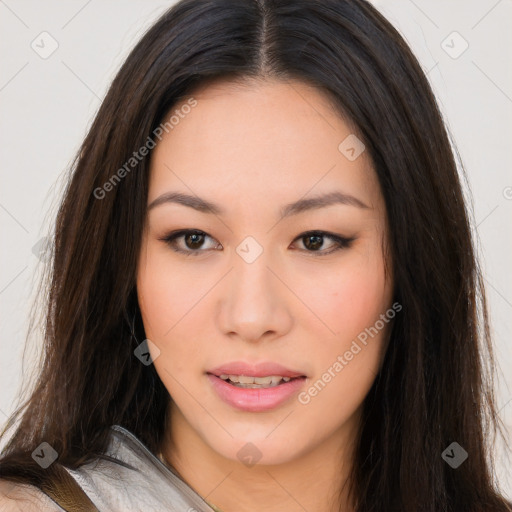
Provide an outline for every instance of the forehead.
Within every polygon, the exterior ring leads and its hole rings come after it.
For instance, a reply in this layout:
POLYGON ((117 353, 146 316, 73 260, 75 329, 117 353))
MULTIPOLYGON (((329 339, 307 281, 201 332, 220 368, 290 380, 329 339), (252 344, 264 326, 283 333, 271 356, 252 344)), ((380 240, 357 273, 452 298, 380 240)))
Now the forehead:
POLYGON ((268 201, 272 196, 281 203, 284 196, 293 200, 309 192, 318 193, 341 188, 344 192, 359 196, 362 201, 375 206, 379 192, 370 159, 365 152, 351 162, 340 149, 340 143, 355 136, 353 128, 335 110, 327 97, 318 89, 298 81, 254 81, 234 82, 218 81, 199 87, 181 102, 175 105, 165 117, 164 121, 174 114, 172 129, 165 133, 151 155, 150 201, 157 195, 170 189, 196 193, 202 196, 215 193, 219 200, 238 201, 244 197, 268 201), (192 97, 195 101, 192 108, 182 108, 192 97))

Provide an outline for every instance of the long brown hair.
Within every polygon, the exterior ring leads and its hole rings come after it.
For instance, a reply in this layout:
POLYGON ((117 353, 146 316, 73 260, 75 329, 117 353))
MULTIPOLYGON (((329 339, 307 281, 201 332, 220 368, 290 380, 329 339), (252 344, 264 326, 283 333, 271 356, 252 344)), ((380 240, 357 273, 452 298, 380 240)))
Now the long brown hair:
POLYGON ((60 463, 74 469, 105 451, 110 426, 118 423, 131 431, 156 454, 162 445, 170 397, 152 365, 144 366, 134 355, 135 346, 145 338, 135 290, 137 264, 146 214, 150 156, 142 159, 104 194, 97 193, 145 143, 175 103, 187 98, 195 87, 215 78, 238 79, 256 78, 297 79, 318 87, 330 98, 342 117, 354 123, 373 161, 387 209, 396 298, 404 309, 396 318, 383 366, 364 404, 364 415, 350 486, 357 512, 506 511, 508 506, 495 488, 489 439, 500 429, 493 396, 493 366, 485 297, 455 158, 443 120, 425 74, 403 39, 383 16, 365 0, 182 0, 163 15, 135 47, 116 76, 76 157, 56 220, 52 255, 40 297, 45 297, 44 358, 38 380, 27 400, 15 412, 4 430, 15 428, 0 460, 0 478, 38 483, 45 476, 29 455, 44 440, 58 452, 60 463), (440 455, 455 440, 470 456, 455 470, 440 455))

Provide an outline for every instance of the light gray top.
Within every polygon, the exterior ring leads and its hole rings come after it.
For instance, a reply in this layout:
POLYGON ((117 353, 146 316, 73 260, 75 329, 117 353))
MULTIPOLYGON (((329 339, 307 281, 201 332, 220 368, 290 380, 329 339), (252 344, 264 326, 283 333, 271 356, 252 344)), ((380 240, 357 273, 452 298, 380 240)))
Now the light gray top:
MULTIPOLYGON (((212 508, 188 485, 176 475, 138 439, 129 431, 118 425, 112 425, 111 435, 108 447, 105 453, 107 459, 99 458, 74 470, 65 468, 90 498, 100 512, 160 512, 164 511, 175 512, 213 512, 212 508)), ((62 512, 63 509, 47 496, 37 489, 27 485, 30 491, 30 505, 37 505, 36 510, 51 512, 62 512)), ((14 491, 11 496, 17 496, 14 491)))

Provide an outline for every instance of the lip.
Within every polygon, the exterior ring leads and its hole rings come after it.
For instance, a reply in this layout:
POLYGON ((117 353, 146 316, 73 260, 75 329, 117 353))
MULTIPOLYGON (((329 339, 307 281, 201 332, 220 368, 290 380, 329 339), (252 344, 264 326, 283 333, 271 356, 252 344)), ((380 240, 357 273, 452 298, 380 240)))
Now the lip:
MULTIPOLYGON (((237 409, 248 412, 262 412, 274 409, 288 401, 293 396, 297 394, 304 385, 307 379, 306 377, 293 379, 288 382, 271 387, 258 389, 252 388, 241 388, 230 384, 212 373, 208 373, 207 376, 213 388, 218 395, 224 402, 237 409)), ((287 376, 277 371, 277 375, 287 376)))
POLYGON ((304 373, 289 369, 277 363, 271 362, 248 363, 240 361, 229 362, 206 372, 218 377, 223 374, 226 375, 240 375, 256 377, 277 376, 288 377, 292 378, 299 377, 307 377, 304 373))

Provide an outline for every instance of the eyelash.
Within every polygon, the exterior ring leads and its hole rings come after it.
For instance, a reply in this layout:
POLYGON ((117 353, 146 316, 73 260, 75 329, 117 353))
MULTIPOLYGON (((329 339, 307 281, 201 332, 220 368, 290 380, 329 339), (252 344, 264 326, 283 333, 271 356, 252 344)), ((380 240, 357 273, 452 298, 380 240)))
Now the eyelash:
MULTIPOLYGON (((355 239, 356 238, 347 238, 323 231, 308 231, 301 234, 294 239, 294 241, 311 236, 319 236, 325 238, 329 238, 337 244, 334 248, 327 251, 314 251, 305 249, 305 251, 320 256, 331 254, 339 250, 349 248, 355 239)), ((175 240, 189 234, 205 235, 209 237, 208 233, 198 230, 178 230, 158 239, 168 244, 173 251, 184 254, 187 256, 196 256, 207 251, 208 250, 186 250, 180 249, 175 246, 175 240)))

